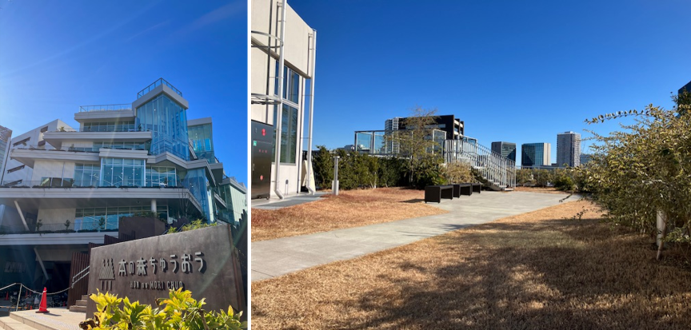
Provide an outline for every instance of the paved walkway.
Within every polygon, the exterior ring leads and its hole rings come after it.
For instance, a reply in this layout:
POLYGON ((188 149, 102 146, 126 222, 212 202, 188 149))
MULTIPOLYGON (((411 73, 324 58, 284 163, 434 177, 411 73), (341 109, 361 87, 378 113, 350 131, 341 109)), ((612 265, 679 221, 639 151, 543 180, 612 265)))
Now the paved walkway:
POLYGON ((311 195, 304 193, 298 195, 288 196, 283 199, 283 200, 276 198, 269 200, 263 200, 259 199, 255 200, 252 200, 252 208, 268 210, 274 210, 282 208, 301 204, 315 201, 320 199, 320 197, 327 194, 322 192, 318 192, 313 195, 311 195))
MULTIPOLYGON (((463 196, 459 199, 445 200, 439 204, 432 204, 450 212, 446 214, 414 218, 379 224, 320 233, 255 242, 251 243, 251 255, 252 281, 268 279, 312 267, 336 261, 349 259, 411 243, 426 238, 439 235, 469 226, 488 222, 505 217, 528 212, 559 204, 559 200, 563 199, 567 195, 523 192, 513 192, 507 193, 483 191, 480 195, 476 193, 471 196, 463 196)), ((566 201, 577 200, 578 196, 572 196, 566 201)))

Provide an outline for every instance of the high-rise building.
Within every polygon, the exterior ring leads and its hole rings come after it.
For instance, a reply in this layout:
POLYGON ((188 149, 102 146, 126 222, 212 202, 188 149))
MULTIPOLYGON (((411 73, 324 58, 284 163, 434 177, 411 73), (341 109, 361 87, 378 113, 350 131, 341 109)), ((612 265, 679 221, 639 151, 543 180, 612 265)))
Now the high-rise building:
MULTIPOLYGON (((238 227, 241 215, 246 206, 243 186, 225 175, 222 163, 215 157, 211 118, 188 120, 188 102, 180 91, 163 79, 159 79, 138 93, 135 101, 129 104, 100 106, 84 106, 73 116, 80 126, 76 130, 58 120, 16 137, 11 144, 9 166, 5 171, 5 184, 0 189, 0 203, 6 211, 0 222, 0 256, 11 256, 12 261, 26 265, 32 281, 54 287, 67 287, 72 253, 86 251, 89 243, 104 244, 104 234, 117 237, 122 218, 144 213, 173 225, 196 219, 229 224, 238 227)), ((18 279, 11 277, 0 277, 1 284, 18 279)))
POLYGON ((492 142, 491 147, 493 153, 501 154, 502 157, 507 158, 515 162, 516 160, 516 145, 515 143, 499 141, 500 142, 492 142))
POLYGON ((557 164, 560 168, 565 165, 572 167, 580 166, 580 146, 581 138, 580 134, 570 131, 567 132, 558 134, 557 137, 557 164))
POLYGON ((590 154, 582 153, 580 156, 580 164, 582 165, 587 163, 591 161, 592 159, 592 154, 590 154))
POLYGON ((312 109, 314 95, 316 47, 317 33, 293 9, 286 1, 252 0, 251 7, 251 121, 259 124, 252 131, 252 185, 251 189, 253 198, 276 196, 280 198, 299 193, 305 181, 308 189, 315 189, 312 180, 311 152, 307 151, 307 160, 303 162, 302 155, 303 143, 307 141, 307 148, 311 151, 312 109), (260 142, 273 136, 273 145, 266 146, 260 142), (267 153, 272 155, 272 164, 267 164, 267 153), (305 117, 309 118, 307 125, 303 125, 305 117))
POLYGON ((550 166, 551 144, 547 143, 527 143, 522 145, 521 151, 522 155, 521 166, 527 167, 550 166))

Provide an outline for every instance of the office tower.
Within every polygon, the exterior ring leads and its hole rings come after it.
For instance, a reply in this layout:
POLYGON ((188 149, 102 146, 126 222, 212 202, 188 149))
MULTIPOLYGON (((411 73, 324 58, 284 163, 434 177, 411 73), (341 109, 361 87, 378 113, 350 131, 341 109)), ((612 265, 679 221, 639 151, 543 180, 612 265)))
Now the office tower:
POLYGON ((547 143, 528 143, 522 145, 522 155, 521 166, 528 167, 550 166, 551 144, 547 143))
POLYGON ((515 143, 499 141, 500 142, 492 142, 491 147, 493 153, 501 154, 502 157, 507 158, 515 162, 516 160, 516 145, 515 143))
POLYGON ((580 165, 580 144, 581 138, 580 134, 570 131, 558 134, 557 137, 557 166, 561 167, 567 165, 571 167, 575 167, 580 165))

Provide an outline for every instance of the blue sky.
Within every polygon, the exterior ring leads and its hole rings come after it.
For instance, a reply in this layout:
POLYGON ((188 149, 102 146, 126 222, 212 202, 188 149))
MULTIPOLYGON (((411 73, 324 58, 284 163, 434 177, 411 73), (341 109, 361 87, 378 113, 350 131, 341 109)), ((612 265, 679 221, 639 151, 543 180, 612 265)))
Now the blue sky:
POLYGON ((132 103, 138 92, 161 76, 180 90, 189 102, 188 118, 213 117, 216 156, 223 162, 227 174, 247 184, 247 1, 36 1, 0 0, 0 125, 11 128, 16 136, 57 118, 78 127, 73 117, 81 105, 132 103))
POLYGON ((547 142, 552 144, 552 162, 556 162, 556 137, 559 132, 574 131, 590 137, 583 129, 606 133, 619 129, 618 122, 631 123, 632 119, 587 126, 583 119, 621 110, 640 109, 651 103, 671 109, 670 95, 691 80, 689 29, 691 2, 686 0, 530 1, 373 1, 357 0, 339 3, 311 0, 295 0, 288 2, 310 26, 318 31, 315 103, 314 144, 334 148, 352 144, 355 130, 383 129, 385 119, 397 116, 407 116, 415 106, 437 109, 439 115, 454 114, 466 123, 466 135, 480 139, 480 143, 489 147, 492 141, 510 141, 519 145, 523 143, 547 142))

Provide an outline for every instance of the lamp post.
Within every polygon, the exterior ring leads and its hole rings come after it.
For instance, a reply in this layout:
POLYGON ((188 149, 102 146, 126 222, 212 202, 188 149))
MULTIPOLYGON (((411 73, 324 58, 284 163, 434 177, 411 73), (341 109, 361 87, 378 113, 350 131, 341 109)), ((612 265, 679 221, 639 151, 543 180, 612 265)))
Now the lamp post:
POLYGON ((334 179, 332 183, 332 186, 333 194, 337 196, 338 194, 339 189, 338 172, 338 162, 340 157, 338 156, 334 156, 334 179))

